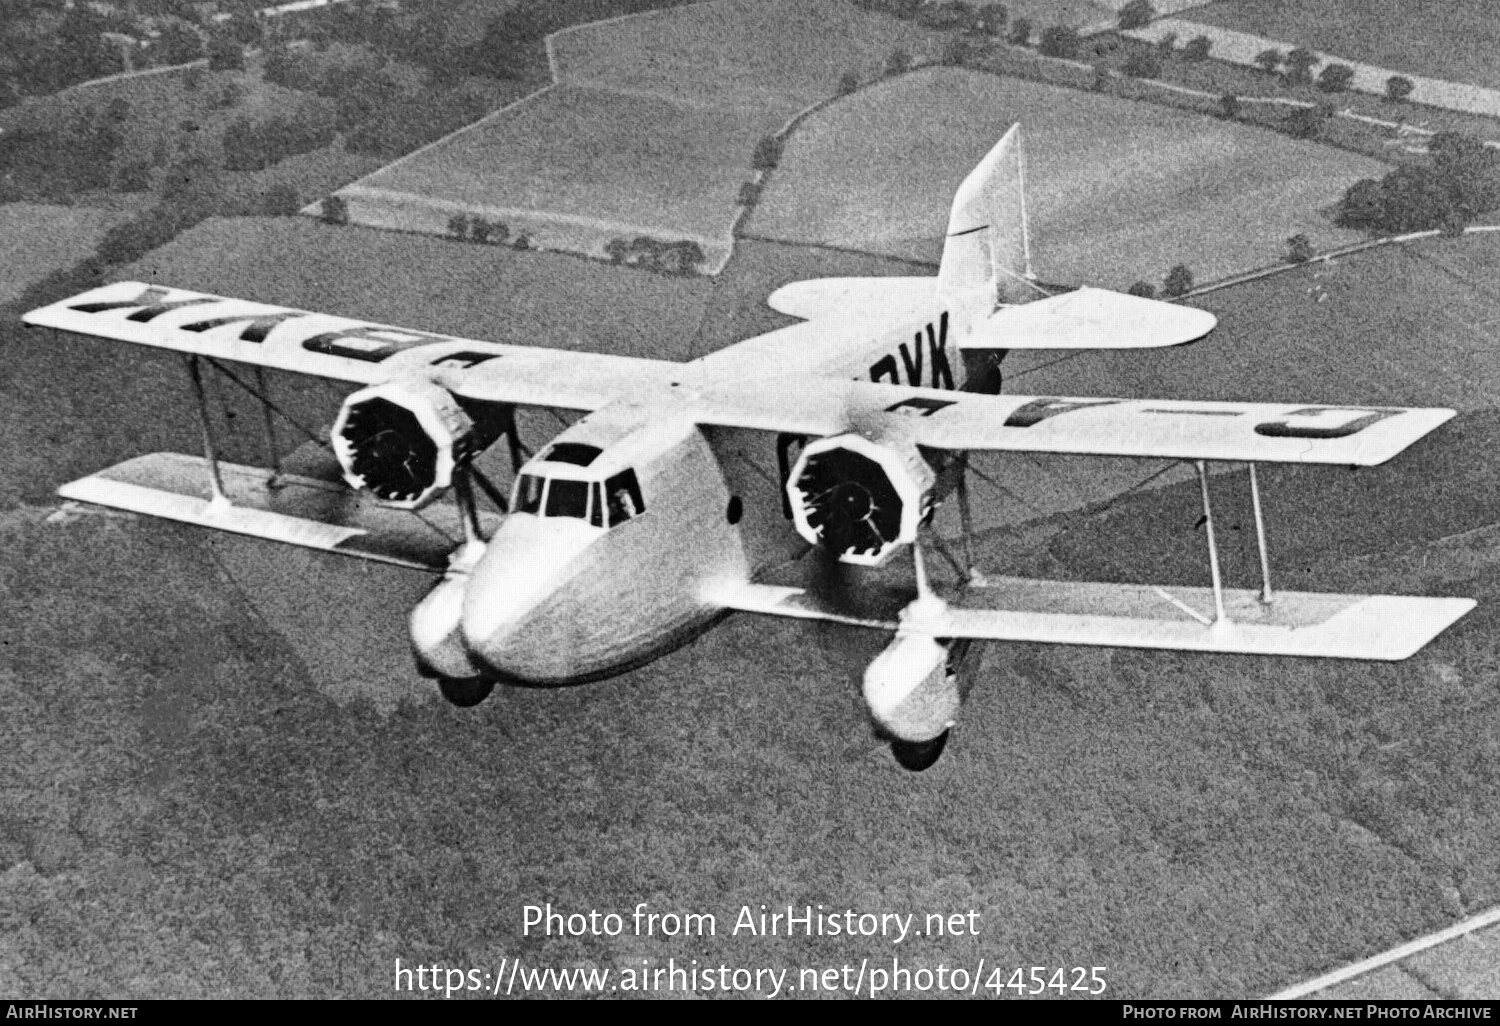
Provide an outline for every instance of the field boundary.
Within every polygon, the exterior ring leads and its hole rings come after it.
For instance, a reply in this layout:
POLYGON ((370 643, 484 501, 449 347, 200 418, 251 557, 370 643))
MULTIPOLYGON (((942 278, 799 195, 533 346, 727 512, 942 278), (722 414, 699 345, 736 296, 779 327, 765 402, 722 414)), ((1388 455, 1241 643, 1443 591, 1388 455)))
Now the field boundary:
POLYGON ((1457 939, 1500 922, 1500 905, 1446 928, 1314 979, 1270 995, 1267 1000, 1296 1000, 1310 997, 1319 992, 1369 973, 1414 955, 1457 939))
MULTIPOLYGON (((528 103, 570 83, 561 76, 554 40, 566 34, 639 18, 656 17, 709 1, 693 0, 689 3, 624 14, 564 27, 545 35, 543 42, 550 81, 539 88, 388 163, 332 192, 346 202, 362 200, 390 200, 392 210, 429 210, 447 216, 463 213, 507 217, 540 231, 545 241, 545 225, 564 225, 612 230, 617 228, 640 235, 655 236, 664 230, 659 226, 646 228, 573 214, 465 204, 364 184, 466 133, 482 127, 528 103)), ((717 275, 733 256, 734 231, 744 214, 742 209, 730 224, 726 238, 715 238, 672 230, 673 241, 693 241, 703 248, 707 260, 702 274, 717 275)), ((371 220, 358 218, 351 203, 348 221, 379 229, 431 233, 446 237, 446 224, 433 233, 429 227, 386 220, 371 220)), ((322 218, 325 197, 306 204, 298 212, 305 216, 322 218)), ((575 85, 627 96, 641 94, 589 85, 575 85)), ((601 260, 596 247, 585 247, 580 255, 601 260)), ((559 251, 576 251, 574 246, 563 246, 559 251)), ((680 105, 697 110, 690 102, 680 105)))
MULTIPOLYGON (((1309 70, 1313 74, 1330 64, 1343 64, 1355 73, 1349 88, 1365 93, 1384 95, 1386 81, 1395 75, 1407 79, 1415 86, 1406 100, 1428 106, 1492 117, 1500 117, 1500 90, 1414 74, 1409 74, 1333 55, 1318 53, 1318 60, 1309 70)), ((1266 49, 1289 50, 1294 48, 1284 41, 1182 19, 1165 18, 1140 29, 1121 31, 1122 36, 1154 44, 1169 34, 1181 39, 1204 35, 1212 41, 1215 59, 1244 66, 1256 66, 1255 56, 1266 49)))

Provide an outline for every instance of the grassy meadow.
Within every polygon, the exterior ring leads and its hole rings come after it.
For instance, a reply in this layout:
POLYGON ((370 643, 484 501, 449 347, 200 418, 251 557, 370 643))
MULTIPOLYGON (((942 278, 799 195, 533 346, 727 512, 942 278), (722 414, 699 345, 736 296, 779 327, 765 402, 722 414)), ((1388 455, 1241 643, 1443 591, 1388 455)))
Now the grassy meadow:
POLYGON ((929 69, 881 83, 811 116, 793 136, 760 204, 744 227, 747 234, 792 242, 825 244, 936 262, 954 189, 1013 122, 1021 122, 1027 153, 1028 208, 1036 269, 1043 278, 1123 288, 1136 280, 1159 281, 1170 267, 1185 262, 1200 282, 1280 259, 1288 236, 1304 232, 1318 249, 1358 240, 1362 235, 1336 227, 1323 213, 1353 181, 1385 172, 1377 161, 1195 114, 1019 80, 949 69, 929 69))

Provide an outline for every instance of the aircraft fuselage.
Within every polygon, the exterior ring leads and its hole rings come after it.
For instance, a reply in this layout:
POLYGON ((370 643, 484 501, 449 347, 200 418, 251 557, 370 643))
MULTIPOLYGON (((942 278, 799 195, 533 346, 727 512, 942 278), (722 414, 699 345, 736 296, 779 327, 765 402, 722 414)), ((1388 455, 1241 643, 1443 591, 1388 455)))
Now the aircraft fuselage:
MULTIPOLYGON (((725 615, 714 592, 794 559, 808 549, 793 527, 785 489, 788 472, 806 438, 745 430, 702 428, 664 405, 646 402, 603 409, 574 423, 519 473, 511 511, 468 573, 451 574, 413 614, 413 639, 419 664, 429 673, 459 678, 478 675, 513 684, 555 686, 598 680, 640 666, 687 642, 725 615)), ((840 370, 851 378, 957 389, 969 382, 969 369, 948 329, 946 311, 845 354, 840 370)))

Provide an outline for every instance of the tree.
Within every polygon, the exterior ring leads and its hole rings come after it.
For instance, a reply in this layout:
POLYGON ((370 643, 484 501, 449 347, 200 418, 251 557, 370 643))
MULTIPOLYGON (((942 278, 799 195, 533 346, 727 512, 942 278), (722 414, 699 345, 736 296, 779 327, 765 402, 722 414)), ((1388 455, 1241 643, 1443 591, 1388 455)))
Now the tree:
POLYGON ((299 212, 301 205, 297 192, 292 185, 285 183, 279 183, 269 186, 260 195, 260 209, 262 214, 270 216, 294 216, 299 212))
POLYGON ((683 241, 662 246, 659 256, 659 268, 669 274, 685 276, 694 274, 705 258, 701 247, 697 242, 683 241))
POLYGON ((520 250, 528 250, 533 248, 533 242, 529 234, 522 232, 517 236, 512 244, 515 249, 520 250))
POLYGON ((859 88, 859 80, 857 74, 853 72, 846 72, 841 77, 837 89, 837 95, 842 96, 850 95, 859 88))
POLYGON ((1154 285, 1144 281, 1137 281, 1130 286, 1127 291, 1129 295, 1141 297, 1150 299, 1155 298, 1156 292, 1154 285))
POLYGON ((1335 216, 1335 223, 1343 227, 1374 230, 1379 229, 1384 221, 1384 200, 1382 183, 1374 179, 1361 179, 1347 189, 1335 216))
POLYGON ((1381 230, 1392 232, 1406 232, 1436 228, 1452 222, 1461 215, 1457 198, 1442 174, 1434 169, 1407 164, 1386 175, 1381 184, 1382 206, 1381 230))
POLYGON ((213 37, 210 42, 208 50, 209 68, 215 71, 243 71, 245 67, 243 44, 231 35, 220 34, 213 37))
POLYGON ((456 213, 450 216, 447 225, 448 234, 459 240, 465 240, 469 237, 470 223, 468 216, 462 213, 456 213))
POLYGON ((1319 136, 1324 122, 1331 113, 1324 108, 1318 107, 1297 107, 1282 121, 1282 128, 1286 133, 1297 139, 1313 139, 1319 136))
POLYGON ((1354 72, 1352 68, 1340 63, 1329 63, 1321 71, 1317 78, 1317 87, 1326 92, 1341 92, 1347 90, 1353 82, 1354 72))
POLYGON ((1122 66, 1121 70, 1127 75, 1138 78, 1156 78, 1161 74, 1164 62, 1160 52, 1153 50, 1138 50, 1131 55, 1122 66))
POLYGON ((1456 132, 1444 131, 1433 136, 1428 145, 1434 169, 1445 180, 1455 197, 1457 205, 1471 216, 1500 206, 1500 155, 1477 140, 1456 132))
POLYGON ((277 85, 290 86, 293 72, 293 60, 289 50, 282 44, 268 44, 262 51, 262 76, 265 81, 277 85))
POLYGON ((1312 80, 1312 68, 1317 65, 1320 59, 1316 53, 1306 48, 1298 47, 1287 54, 1285 75, 1288 82, 1294 85, 1309 84, 1312 80))
POLYGON ((178 233, 178 221, 171 214, 160 208, 155 208, 112 228, 105 234, 98 247, 98 258, 108 264, 122 264, 132 262, 169 241, 178 233))
POLYGON ((1232 120, 1238 117, 1241 111, 1241 103, 1237 95, 1230 93, 1224 93, 1219 98, 1219 108, 1221 117, 1232 120))
POLYGON ((897 49, 889 57, 886 64, 886 75, 891 76, 903 74, 911 68, 911 57, 905 50, 897 49))
POLYGON ((173 18, 166 21, 159 30, 159 35, 151 51, 156 62, 163 65, 175 65, 187 63, 198 59, 204 55, 203 41, 196 29, 180 19, 173 18))
POLYGON ((972 24, 974 15, 972 9, 968 4, 959 0, 949 0, 949 2, 925 3, 916 10, 916 19, 920 25, 938 30, 950 30, 972 24))
POLYGON ((116 169, 114 177, 114 188, 121 192, 144 192, 150 189, 152 165, 147 161, 128 161, 120 164, 116 169))
POLYGON ((760 139, 756 146, 752 156, 751 165, 752 169, 760 171, 773 169, 778 166, 782 151, 783 141, 776 136, 765 136, 760 139))
POLYGON ((170 165, 162 175, 159 209, 172 214, 180 225, 194 224, 219 211, 223 196, 221 171, 202 156, 189 156, 170 165))
POLYGON ((1304 234, 1299 233, 1290 237, 1287 241, 1288 250, 1286 258, 1289 263, 1305 263, 1312 259, 1314 252, 1310 239, 1304 234))
POLYGON ((738 204, 745 207, 755 207, 758 203, 762 189, 760 182, 741 182, 738 198, 738 204))
POLYGON ((1043 31, 1039 41, 1038 51, 1046 56, 1058 58, 1072 58, 1077 55, 1080 44, 1080 38, 1077 31, 1067 26, 1052 26, 1043 31))
POLYGON ((979 8, 975 18, 975 31, 994 37, 1002 34, 1008 18, 1008 12, 1005 7, 997 3, 992 3, 979 8))
POLYGON ((962 66, 969 57, 971 48, 968 39, 961 35, 954 35, 947 39, 944 44, 941 61, 945 66, 962 66))
POLYGON ((1388 99, 1397 102, 1405 100, 1413 91, 1415 87, 1413 82, 1404 76, 1392 75, 1387 80, 1385 86, 1385 93, 1388 99))
POLYGON ((322 200, 320 206, 320 218, 324 223, 340 225, 349 223, 349 215, 347 202, 343 197, 336 195, 329 195, 322 200))
POLYGON ((1142 28, 1156 17, 1156 13, 1149 0, 1132 0, 1120 8, 1118 26, 1122 31, 1127 31, 1142 28))
POLYGON ((1164 281, 1162 291, 1164 296, 1173 297, 1179 297, 1191 291, 1194 283, 1192 273, 1186 265, 1180 264, 1173 267, 1168 273, 1164 281))
POLYGON ((1195 62, 1206 60, 1211 50, 1212 42, 1206 35, 1199 35, 1189 40, 1182 49, 1181 53, 1184 60, 1195 62))
POLYGON ((1160 53, 1165 56, 1169 56, 1175 52, 1178 36, 1176 32, 1167 32, 1157 40, 1155 46, 1160 53))
POLYGON ((1027 18, 1017 18, 1012 23, 1007 39, 1010 44, 1025 46, 1029 44, 1033 31, 1033 23, 1027 18))
POLYGON ((1285 55, 1277 49, 1269 48, 1258 53, 1255 58, 1255 63, 1259 66, 1268 74, 1275 74, 1286 59, 1285 55))

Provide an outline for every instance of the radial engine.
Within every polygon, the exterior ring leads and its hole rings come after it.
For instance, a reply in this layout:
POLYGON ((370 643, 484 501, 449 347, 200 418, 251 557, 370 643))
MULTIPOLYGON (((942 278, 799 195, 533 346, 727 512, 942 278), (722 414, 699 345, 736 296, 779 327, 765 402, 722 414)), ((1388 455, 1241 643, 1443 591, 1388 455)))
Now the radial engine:
POLYGON ((419 509, 451 486, 455 470, 474 458, 508 430, 512 414, 510 408, 465 403, 437 383, 424 379, 399 379, 360 389, 346 399, 332 428, 332 445, 350 487, 368 491, 384 504, 401 509, 419 509))
POLYGON ((881 565, 899 548, 916 540, 919 525, 930 511, 935 474, 915 444, 906 441, 874 440, 854 432, 811 441, 803 450, 788 477, 787 490, 796 529, 803 538, 836 554, 843 563, 881 565))

